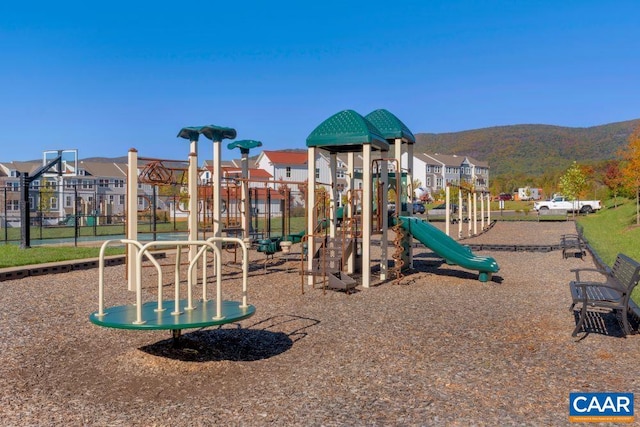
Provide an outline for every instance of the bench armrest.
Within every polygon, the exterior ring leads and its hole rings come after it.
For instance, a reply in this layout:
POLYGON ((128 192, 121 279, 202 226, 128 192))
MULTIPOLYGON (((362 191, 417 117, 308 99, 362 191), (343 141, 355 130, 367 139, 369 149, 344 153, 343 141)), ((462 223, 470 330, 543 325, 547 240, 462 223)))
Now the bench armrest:
POLYGON ((582 300, 588 301, 586 288, 590 287, 595 288, 607 288, 620 293, 625 293, 626 290, 622 289, 615 284, 595 282, 572 282, 573 286, 583 289, 582 295, 583 295, 582 300))
POLYGON ((576 277, 576 282, 581 282, 580 277, 579 277, 581 272, 596 272, 601 274, 604 276, 609 276, 609 272, 605 270, 596 268, 582 268, 580 269, 571 269, 570 271, 575 273, 576 277))

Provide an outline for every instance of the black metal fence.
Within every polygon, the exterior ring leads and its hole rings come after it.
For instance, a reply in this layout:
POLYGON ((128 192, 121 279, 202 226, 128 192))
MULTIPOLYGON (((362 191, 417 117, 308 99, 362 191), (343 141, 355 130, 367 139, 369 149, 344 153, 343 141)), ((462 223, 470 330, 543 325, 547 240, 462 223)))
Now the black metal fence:
MULTIPOLYGON (((31 184, 28 193, 30 240, 53 243, 57 241, 76 245, 83 240, 104 240, 114 236, 123 237, 126 233, 126 184, 119 183, 59 184, 45 181, 45 185, 31 184)), ((266 236, 288 234, 304 230, 305 220, 304 194, 298 191, 281 191, 268 187, 252 188, 249 192, 251 216, 251 231, 266 236)), ((138 189, 137 209, 138 229, 139 234, 153 234, 148 238, 156 240, 160 233, 183 233, 187 231, 187 213, 185 209, 188 198, 180 195, 161 195, 158 187, 148 186, 138 189)), ((22 213, 23 205, 21 188, 14 186, 8 186, 0 189, 0 242, 10 243, 21 242, 22 213)), ((239 188, 233 191, 225 188, 221 194, 223 210, 220 214, 223 230, 241 227, 242 207, 239 188)), ((199 231, 206 233, 211 231, 214 216, 210 194, 200 191, 202 198, 199 202, 199 231)))
MULTIPOLYGON (((126 188, 122 185, 84 185, 53 184, 47 181, 46 185, 30 185, 28 196, 30 209, 29 216, 30 235, 32 239, 43 240, 52 240, 57 239, 77 243, 78 239, 88 239, 104 236, 125 236, 126 188)), ((138 217, 140 232, 179 231, 185 227, 176 220, 179 215, 172 215, 170 209, 178 205, 177 198, 156 195, 154 190, 151 195, 143 194, 138 197, 138 217)), ((21 188, 16 187, 0 188, 0 241, 9 242, 19 242, 21 238, 22 217, 21 212, 23 208, 21 188)))

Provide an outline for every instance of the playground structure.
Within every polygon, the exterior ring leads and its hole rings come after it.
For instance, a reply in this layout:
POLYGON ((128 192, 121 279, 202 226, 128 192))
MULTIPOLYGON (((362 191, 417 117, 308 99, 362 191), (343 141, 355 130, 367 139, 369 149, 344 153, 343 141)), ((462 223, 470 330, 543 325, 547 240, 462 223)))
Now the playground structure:
MULTIPOLYGON (((241 176, 227 177, 222 174, 220 145, 223 138, 235 139, 235 129, 210 126, 183 128, 177 136, 190 140, 190 151, 186 167, 168 167, 169 160, 139 158, 136 149, 129 150, 127 190, 127 239, 105 241, 100 253, 99 310, 89 316, 92 322, 101 326, 128 329, 168 329, 176 339, 183 329, 218 325, 247 318, 255 313, 255 308, 247 303, 248 247, 257 240, 257 249, 268 257, 279 251, 289 252, 291 244, 302 243, 301 258, 302 292, 306 275, 308 285, 315 285, 318 278, 322 277, 323 289, 330 288, 351 292, 358 283, 350 276, 359 271, 363 288, 371 287, 371 242, 373 234, 380 234, 380 281, 386 281, 391 274, 399 284, 405 270, 412 267, 412 241, 414 237, 452 264, 479 271, 479 281, 487 281, 499 268, 493 258, 477 256, 448 236, 449 213, 447 209, 447 234, 411 217, 413 188, 411 176, 414 136, 402 122, 386 110, 376 110, 364 118, 350 109, 328 118, 307 137, 308 157, 308 182, 298 182, 272 180, 256 182, 248 177, 248 150, 262 145, 260 141, 246 140, 229 144, 228 149, 240 148, 243 162, 241 176), (167 185, 188 186, 187 239, 175 241, 152 241, 144 244, 138 240, 138 201, 137 190, 139 182, 167 185), (128 290, 136 293, 135 304, 108 308, 105 303, 104 254, 106 246, 123 243, 127 249, 127 276, 128 290), (221 283, 222 277, 221 248, 226 244, 242 248, 242 302, 223 301, 221 283), (213 142, 213 160, 210 193, 199 188, 197 143, 201 133, 213 142), (266 225, 266 235, 259 235, 257 218, 260 190, 264 191, 265 225, 271 222, 271 190, 281 195, 282 234, 272 237, 270 225, 266 225), (151 249, 175 248, 174 301, 163 301, 164 274, 151 249), (292 233, 288 213, 292 199, 289 187, 293 183, 306 191, 306 230, 292 233), (337 214, 336 169, 338 153, 347 153, 348 195, 339 220, 337 214), (142 265, 145 258, 156 268, 158 279, 156 300, 143 302, 142 265), (316 179, 316 152, 320 149, 329 151, 331 181, 325 184, 316 179), (189 249, 186 284, 187 299, 180 299, 182 249, 189 249), (206 225, 206 206, 210 206, 212 237, 199 239, 199 221, 206 225), (387 233, 390 227, 395 232, 391 271, 388 258, 389 244, 387 233), (209 299, 208 277, 212 274, 216 277, 215 298, 209 299), (355 153, 362 155, 362 173, 355 172, 355 153), (202 289, 195 301, 194 296, 200 268, 202 289), (395 195, 393 211, 389 211, 388 191, 395 195), (213 252, 214 268, 208 267, 207 252, 213 252), (404 147, 407 151, 407 169, 401 167, 404 147), (361 179, 362 189, 355 189, 356 178, 361 179), (139 160, 147 162, 139 174, 139 160), (255 216, 256 228, 251 224, 255 216)), ((476 193, 468 192, 468 205, 472 207, 476 218, 476 193)), ((447 188, 447 207, 450 202, 447 188)))
MULTIPOLYGON (((190 140, 190 151, 187 172, 188 200, 188 239, 176 241, 154 241, 143 244, 138 241, 137 216, 138 160, 137 149, 129 150, 127 190, 127 239, 105 241, 101 249, 99 260, 99 310, 90 315, 90 320, 97 325, 114 328, 146 330, 153 329, 171 330, 174 338, 179 338, 183 329, 219 325, 236 321, 252 316, 256 309, 247 303, 248 247, 242 239, 221 237, 221 140, 236 137, 236 130, 212 125, 208 126, 183 128, 177 136, 190 140), (213 141, 213 208, 214 216, 212 238, 198 241, 198 191, 197 142, 201 134, 213 141), (117 243, 127 245, 127 277, 128 291, 135 291, 135 304, 106 308, 105 301, 104 267, 106 247, 117 243), (231 243, 242 247, 242 302, 223 300, 221 283, 222 279, 221 249, 223 243, 231 243), (163 301, 164 278, 161 267, 151 252, 151 248, 174 248, 176 253, 174 265, 174 301, 163 301), (148 259, 157 271, 158 282, 156 300, 143 302, 142 279, 142 266, 144 258, 148 259), (180 299, 181 280, 180 276, 182 248, 188 247, 187 299, 180 299), (216 275, 216 290, 214 299, 208 299, 208 285, 209 269, 206 254, 213 251, 215 263, 212 274, 216 275), (198 300, 194 302, 194 289, 197 282, 197 270, 200 263, 202 272, 202 290, 198 300)), ((165 183, 175 178, 169 170, 157 163, 143 174, 145 178, 152 181, 165 183)))
MULTIPOLYGON (((412 238, 416 237, 421 242, 431 248, 448 262, 479 271, 479 281, 488 281, 499 267, 493 258, 476 257, 470 250, 449 238, 449 190, 447 186, 447 233, 437 234, 411 217, 413 153, 414 136, 398 118, 386 110, 377 110, 364 117, 351 110, 345 110, 332 116, 319 125, 307 138, 309 189, 323 188, 329 199, 328 229, 318 230, 317 226, 320 222, 318 203, 318 191, 309 191, 307 229, 310 234, 306 235, 307 258, 303 273, 308 276, 307 284, 314 286, 319 275, 329 287, 350 291, 355 286, 349 275, 360 269, 362 287, 371 287, 371 240, 373 234, 380 233, 380 281, 386 281, 391 273, 399 284, 405 270, 413 267, 412 252, 412 238), (350 194, 338 220, 337 198, 335 190, 337 153, 346 153, 350 194), (316 152, 321 149, 330 153, 331 184, 327 185, 315 181, 316 152), (354 189, 356 152, 362 158, 361 191, 357 197, 354 189), (389 245, 387 232, 391 226, 395 233, 392 271, 389 271, 388 255, 389 245), (393 214, 388 213, 388 189, 393 189, 396 198, 393 214), (403 151, 406 146, 407 168, 401 169, 403 151), (337 222, 341 225, 338 233, 337 222)), ((473 206, 473 221, 469 222, 469 233, 477 234, 477 194, 471 190, 467 192, 469 206, 473 206)), ((484 197, 481 195, 482 226, 484 230, 484 197)))

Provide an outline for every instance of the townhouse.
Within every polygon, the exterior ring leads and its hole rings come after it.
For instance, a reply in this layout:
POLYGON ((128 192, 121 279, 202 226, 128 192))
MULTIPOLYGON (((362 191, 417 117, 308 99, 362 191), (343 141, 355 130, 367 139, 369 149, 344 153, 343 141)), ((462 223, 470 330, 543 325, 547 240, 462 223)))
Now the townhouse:
MULTIPOLYGON (((422 188, 428 192, 434 197, 442 192, 447 185, 460 185, 464 183, 471 185, 479 192, 489 192, 489 167, 488 163, 479 161, 468 156, 449 155, 434 153, 421 153, 415 152, 414 157, 413 179, 419 181, 422 188)), ((403 158, 403 165, 406 161, 406 153, 403 158)))
MULTIPOLYGON (((32 212, 43 211, 43 221, 51 223, 74 213, 75 208, 81 215, 96 215, 120 218, 124 216, 126 204, 126 163, 115 161, 94 161, 86 160, 76 163, 65 163, 62 175, 47 175, 33 182, 29 194, 29 199, 32 212)), ((281 214, 283 207, 283 187, 291 191, 291 204, 295 207, 304 205, 304 189, 300 190, 300 184, 308 180, 307 150, 265 150, 250 159, 249 178, 255 208, 262 213, 281 214)), ((477 191, 489 192, 489 164, 467 156, 449 155, 434 153, 414 152, 412 178, 420 182, 421 187, 432 195, 437 195, 448 185, 472 184, 477 191)), ((20 203, 20 172, 32 173, 43 165, 41 161, 0 163, 0 210, 8 222, 19 221, 20 203)), ((138 210, 148 211, 154 202, 157 209, 169 211, 172 217, 184 208, 177 206, 176 197, 163 196, 150 183, 139 183, 138 210)), ((346 199, 350 178, 355 189, 362 188, 361 176, 364 166, 360 155, 354 155, 354 178, 347 175, 347 155, 337 155, 337 181, 334 188, 338 193, 340 204, 346 199)), ((231 197, 241 173, 239 159, 223 162, 222 171, 224 176, 223 199, 231 197)), ((330 183, 329 155, 320 151, 316 160, 316 181, 323 183, 330 183)), ((199 173, 199 180, 203 188, 201 195, 206 201, 211 197, 207 185, 212 181, 212 170, 210 162, 205 161, 199 173)), ((406 167, 408 153, 403 153, 402 164, 406 167)), ((396 165, 392 162, 388 164, 390 171, 395 171, 396 165)))

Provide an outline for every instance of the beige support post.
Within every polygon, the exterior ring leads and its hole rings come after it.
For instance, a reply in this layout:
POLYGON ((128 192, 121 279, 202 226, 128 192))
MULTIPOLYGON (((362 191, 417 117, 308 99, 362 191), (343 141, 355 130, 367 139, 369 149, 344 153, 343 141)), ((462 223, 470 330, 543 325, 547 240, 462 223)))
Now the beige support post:
MULTIPOLYGON (((383 160, 380 163, 381 166, 379 182, 382 187, 381 196, 381 209, 380 213, 382 216, 381 252, 380 265, 380 280, 383 281, 387 279, 388 269, 388 230, 389 226, 388 215, 388 188, 389 180, 388 171, 387 152, 383 152, 382 155, 383 160)), ((397 205, 395 209, 400 209, 397 205)))
POLYGON ((450 187, 446 185, 445 190, 445 232, 449 237, 450 233, 450 187))
MULTIPOLYGON (((212 140, 213 152, 212 177, 213 209, 213 225, 212 229, 214 238, 221 238, 221 221, 222 215, 221 211, 222 201, 221 193, 222 171, 221 141, 212 140)), ((214 241, 214 244, 218 253, 220 252, 222 245, 220 241, 214 241)), ((215 270, 214 273, 218 276, 221 272, 215 270)))
POLYGON ((474 190, 473 195, 473 234, 477 236, 477 194, 474 190))
POLYGON ((485 228, 485 217, 484 200, 484 196, 481 192, 479 199, 480 199, 481 217, 481 230, 484 230, 485 228))
MULTIPOLYGON (((188 187, 189 199, 188 204, 189 208, 188 221, 188 240, 198 240, 198 223, 199 219, 198 198, 198 171, 197 148, 197 141, 190 141, 190 148, 188 168, 188 187)), ((193 245, 189 245, 188 254, 188 258, 190 262, 194 260, 197 252, 197 247, 193 245)), ((196 283, 196 270, 194 269, 191 276, 192 283, 196 283)))
POLYGON ((369 289, 371 280, 371 255, 370 251, 371 245, 371 235, 372 223, 371 219, 372 211, 372 173, 371 169, 372 157, 371 153, 372 149, 371 144, 363 144, 363 185, 362 208, 362 222, 363 226, 362 235, 362 286, 369 289))
POLYGON ((489 226, 491 222, 491 217, 490 198, 490 194, 487 193, 486 197, 487 201, 487 226, 489 226))
POLYGON ((469 192, 467 198, 467 210, 469 222, 468 223, 468 236, 472 236, 472 197, 471 192, 469 192))
MULTIPOLYGON (((315 206, 316 200, 315 193, 316 179, 315 175, 316 163, 316 147, 308 147, 308 189, 307 187, 308 195, 307 197, 308 201, 308 206, 307 210, 308 214, 307 219, 307 229, 309 234, 313 235, 316 225, 314 220, 315 206)), ((314 239, 311 235, 307 242, 307 266, 310 272, 313 268, 313 257, 315 253, 315 243, 314 239)), ((308 277, 308 284, 313 285, 314 281, 314 277, 310 274, 308 277)))
MULTIPOLYGON (((138 173, 137 169, 138 161, 138 153, 135 148, 131 148, 128 153, 127 178, 127 201, 126 210, 127 234, 126 238, 137 242, 138 236, 137 205, 138 193, 137 195, 138 179, 138 173)), ((127 268, 128 290, 133 292, 136 288, 136 269, 137 251, 132 249, 131 245, 127 245, 127 268)))
POLYGON ((462 190, 463 189, 459 188, 458 193, 458 238, 461 239, 462 237, 462 227, 463 211, 462 207, 463 199, 462 190))

